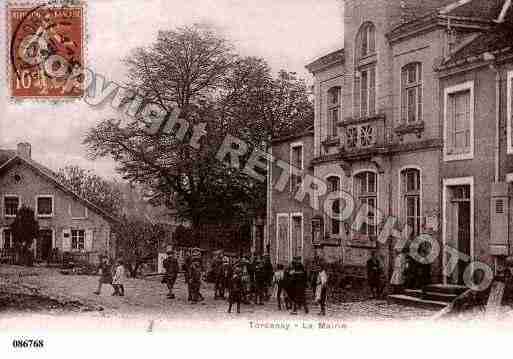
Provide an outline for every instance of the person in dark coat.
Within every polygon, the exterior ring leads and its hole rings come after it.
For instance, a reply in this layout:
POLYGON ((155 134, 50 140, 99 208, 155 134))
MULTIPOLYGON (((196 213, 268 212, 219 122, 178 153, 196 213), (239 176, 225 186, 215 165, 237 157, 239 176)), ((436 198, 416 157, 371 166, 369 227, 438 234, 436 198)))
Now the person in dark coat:
POLYGON ((269 255, 265 255, 264 258, 264 271, 266 279, 265 282, 265 298, 267 302, 270 298, 270 289, 272 288, 273 284, 274 269, 269 255))
POLYGON ((200 292, 201 282, 201 266, 199 262, 197 261, 193 261, 190 267, 190 291, 192 295, 192 299, 191 302, 194 303, 198 303, 196 302, 201 301, 204 299, 200 292))
POLYGON ((297 309, 303 307, 307 315, 309 311, 306 301, 307 275, 307 274, 303 265, 300 257, 294 257, 292 265, 292 270, 290 273, 291 287, 293 294, 293 310, 291 314, 297 314, 297 309))
POLYGON ((372 293, 372 297, 377 299, 381 297, 383 285, 382 286, 383 267, 379 258, 376 250, 372 250, 371 255, 366 264, 367 272, 368 283, 372 293))
POLYGON ((214 294, 214 299, 218 299, 220 298, 224 299, 224 286, 223 269, 222 254, 218 254, 214 259, 211 266, 211 272, 213 276, 214 286, 215 287, 214 294), (221 296, 221 292, 223 292, 222 294, 221 296))
POLYGON ((255 304, 260 305, 264 305, 267 277, 267 273, 265 272, 264 263, 261 261, 256 261, 254 269, 254 276, 255 298, 255 304))
POLYGON ((228 299, 229 303, 228 313, 231 313, 232 307, 235 302, 237 307, 236 309, 238 314, 240 313, 240 306, 242 299, 244 289, 244 285, 242 281, 241 270, 240 266, 236 266, 231 274, 229 282, 229 295, 228 299))
POLYGON ((184 262, 182 268, 184 272, 184 279, 187 286, 188 292, 188 301, 192 301, 192 294, 190 282, 190 275, 192 258, 189 254, 184 258, 184 262))
POLYGON ((173 250, 170 248, 168 248, 167 253, 167 258, 163 261, 163 266, 166 272, 163 279, 163 282, 167 287, 169 291, 167 297, 171 299, 175 299, 175 295, 173 293, 173 288, 175 284, 178 275, 179 267, 178 261, 173 250))
POLYGON ((233 271, 231 265, 230 267, 229 258, 224 256, 223 261, 223 262, 220 268, 219 294, 220 299, 225 299, 225 291, 229 288, 229 284, 232 274, 233 276, 233 271))
POLYGON ((99 295, 101 294, 101 289, 103 285, 104 284, 108 284, 114 287, 112 284, 112 273, 113 267, 111 262, 107 256, 102 256, 100 259, 100 263, 98 268, 98 272, 100 276, 99 279, 98 287, 94 294, 99 295))

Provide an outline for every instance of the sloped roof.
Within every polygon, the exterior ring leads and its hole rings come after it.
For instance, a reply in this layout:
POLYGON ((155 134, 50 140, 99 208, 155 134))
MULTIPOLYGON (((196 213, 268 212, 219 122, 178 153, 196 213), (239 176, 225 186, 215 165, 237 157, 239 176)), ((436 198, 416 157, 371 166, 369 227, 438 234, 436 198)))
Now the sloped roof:
POLYGON ((0 149, 0 167, 6 162, 12 158, 16 156, 16 152, 13 150, 4 150, 0 149))
POLYGON ((468 27, 470 23, 475 27, 485 30, 492 26, 495 20, 497 20, 503 8, 508 0, 461 0, 441 1, 432 0, 428 1, 422 1, 417 7, 413 6, 405 8, 405 15, 402 22, 396 25, 386 36, 390 39, 403 38, 405 33, 409 33, 432 27, 443 25, 450 23, 454 26, 463 25, 468 27))
POLYGON ((497 19, 501 11, 504 4, 504 0, 469 0, 471 1, 461 2, 461 5, 457 6, 444 14, 446 15, 458 17, 481 18, 491 20, 497 19))
POLYGON ((312 62, 306 65, 306 68, 311 72, 315 72, 319 71, 323 69, 339 63, 343 63, 345 60, 344 49, 342 48, 322 56, 322 57, 318 58, 312 62))
POLYGON ((477 38, 456 52, 446 60, 443 63, 441 67, 450 67, 465 62, 477 60, 485 53, 492 53, 500 51, 504 51, 513 47, 513 25, 504 23, 506 24, 500 24, 496 26, 491 30, 478 36, 477 38))
POLYGON ((28 159, 18 156, 15 151, 9 150, 0 150, 0 174, 16 163, 24 163, 28 165, 55 184, 59 188, 63 191, 69 194, 92 210, 111 221, 118 221, 118 219, 108 213, 104 210, 94 204, 76 193, 66 185, 59 180, 56 173, 50 169, 31 159, 28 159))

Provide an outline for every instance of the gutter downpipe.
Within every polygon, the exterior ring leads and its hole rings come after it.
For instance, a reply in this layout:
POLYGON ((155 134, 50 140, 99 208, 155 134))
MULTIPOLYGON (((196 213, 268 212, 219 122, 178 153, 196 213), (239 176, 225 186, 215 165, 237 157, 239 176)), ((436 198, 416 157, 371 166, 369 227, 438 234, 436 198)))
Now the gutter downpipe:
MULTIPOLYGON (((494 181, 495 183, 499 182, 499 176, 500 178, 499 169, 500 143, 500 110, 501 98, 500 100, 501 93, 500 84, 501 80, 500 77, 500 73, 495 62, 490 63, 490 69, 495 72, 495 126, 494 161, 494 181)), ((495 55, 489 53, 485 53, 485 58, 494 61, 495 59, 495 55)))

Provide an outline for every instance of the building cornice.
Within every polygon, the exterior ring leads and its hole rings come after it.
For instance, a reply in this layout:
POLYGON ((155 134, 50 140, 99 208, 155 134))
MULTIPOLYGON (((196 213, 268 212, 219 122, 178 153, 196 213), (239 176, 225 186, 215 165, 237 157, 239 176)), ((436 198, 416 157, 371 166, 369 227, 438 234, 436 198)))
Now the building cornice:
POLYGON ((437 14, 436 12, 435 14, 431 14, 416 20, 399 25, 386 34, 389 43, 394 44, 419 35, 419 34, 435 30, 437 28, 445 28, 449 26, 463 30, 482 31, 490 29, 494 24, 494 22, 490 20, 482 18, 477 18, 459 17, 437 14))

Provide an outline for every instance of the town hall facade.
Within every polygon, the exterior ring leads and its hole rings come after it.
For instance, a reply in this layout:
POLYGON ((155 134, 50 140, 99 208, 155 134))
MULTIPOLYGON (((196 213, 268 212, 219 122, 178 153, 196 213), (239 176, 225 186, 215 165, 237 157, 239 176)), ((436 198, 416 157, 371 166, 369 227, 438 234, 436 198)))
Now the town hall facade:
MULTIPOLYGON (((510 183, 513 179, 512 118, 513 63, 509 43, 513 29, 511 2, 499 0, 431 0, 427 1, 345 0, 344 5, 344 47, 326 55, 307 65, 314 78, 315 116, 313 132, 290 138, 274 139, 273 154, 278 152, 293 166, 300 157, 304 176, 309 173, 326 183, 329 192, 343 190, 351 194, 357 204, 378 208, 384 217, 369 213, 367 222, 354 231, 349 220, 339 221, 328 216, 321 209, 311 209, 307 201, 290 205, 294 192, 285 193, 274 188, 280 172, 273 168, 268 197, 267 237, 272 258, 277 262, 286 262, 296 255, 308 260, 317 255, 349 265, 364 266, 372 250, 376 248, 389 274, 396 254, 397 238, 392 238, 384 244, 376 241, 386 218, 395 217, 397 230, 409 229, 404 236, 408 244, 421 234, 429 234, 441 247, 448 246, 457 250, 468 260, 460 261, 451 273, 445 273, 443 264, 451 259, 443 249, 430 268, 430 282, 461 284, 469 262, 475 260, 488 264, 494 271, 510 253, 511 221, 510 183), (303 228, 294 236, 295 228, 303 228), (295 154, 301 147, 301 157, 295 154)), ((336 200, 328 205, 336 212, 343 212, 344 204, 336 200)))

